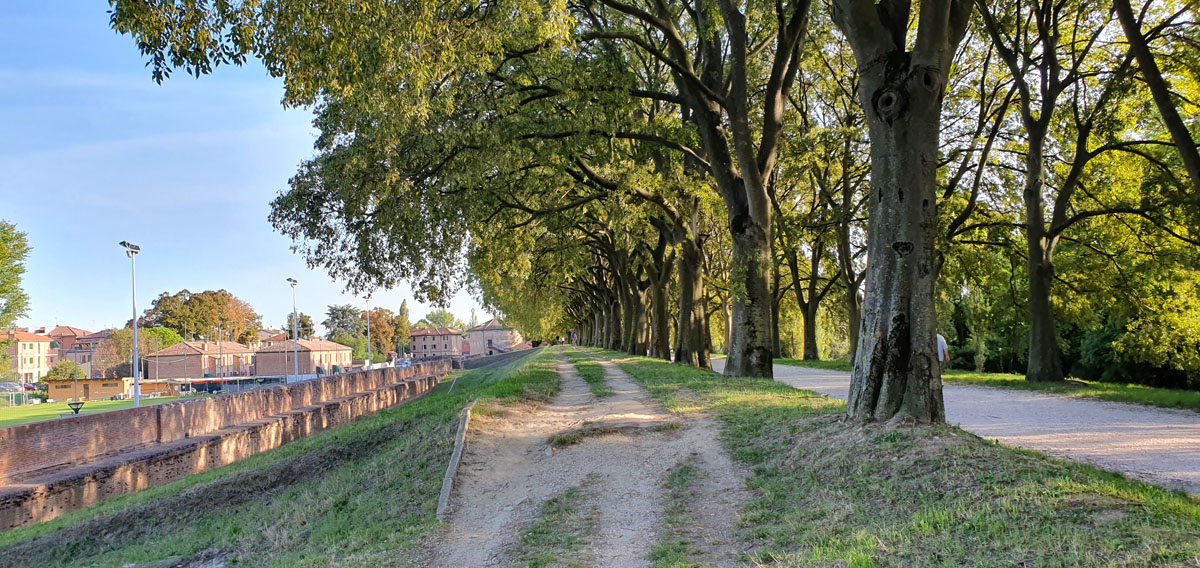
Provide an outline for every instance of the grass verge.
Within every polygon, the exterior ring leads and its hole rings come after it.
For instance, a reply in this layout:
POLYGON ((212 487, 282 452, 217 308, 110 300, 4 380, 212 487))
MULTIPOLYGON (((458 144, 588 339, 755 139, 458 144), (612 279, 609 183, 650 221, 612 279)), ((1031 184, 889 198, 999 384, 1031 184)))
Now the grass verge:
POLYGON ((505 403, 547 400, 558 391, 557 352, 547 350, 493 370, 482 369, 461 373, 451 394, 448 379, 425 397, 224 467, 133 494, 115 497, 90 508, 71 512, 50 522, 0 533, 0 566, 89 566, 164 565, 327 566, 332 565, 403 566, 416 564, 417 543, 437 523, 435 514, 441 481, 453 447, 458 415, 470 400, 505 403))
POLYGON ((711 372, 611 352, 610 356, 670 409, 701 411, 719 420, 722 442, 733 458, 747 464, 753 473, 747 484, 758 496, 743 509, 742 524, 749 540, 760 543, 752 561, 765 565, 796 566, 901 567, 1019 566, 1064 567, 1195 566, 1200 558, 1200 502, 1188 496, 1126 479, 1118 475, 995 444, 946 425, 892 429, 848 423, 843 419, 844 403, 764 379, 725 379, 711 372))
POLYGON ((571 349, 566 352, 568 362, 572 364, 581 378, 587 383, 593 395, 599 400, 613 395, 614 391, 609 387, 604 378, 603 367, 584 351, 577 349, 571 349))
MULTIPOLYGON (((57 419, 72 413, 66 402, 31 404, 4 408, 0 408, 0 428, 57 419)), ((133 400, 103 400, 85 402, 80 414, 93 414, 131 408, 133 407, 133 400)), ((142 405, 152 405, 168 403, 187 399, 183 397, 147 397, 142 400, 142 405)))
POLYGON ((662 516, 662 526, 650 556, 655 568, 684 568, 698 565, 693 559, 697 552, 691 541, 691 527, 695 520, 688 510, 687 504, 696 498, 693 486, 698 471, 695 465, 697 454, 693 454, 671 469, 664 482, 665 495, 662 516))
POLYGON ((542 505, 538 518, 520 537, 518 545, 512 553, 517 564, 529 568, 586 566, 591 564, 583 550, 596 532, 598 512, 594 510, 586 511, 581 509, 583 487, 573 487, 561 494, 548 500, 542 505))
MULTIPOLYGON (((1135 384, 1108 383, 1070 378, 1060 383, 1043 383, 1027 381, 1022 375, 1003 373, 984 373, 952 369, 944 372, 943 377, 944 382, 978 386, 1043 392, 1085 398, 1146 405, 1165 408, 1186 409, 1200 412, 1200 391, 1193 391, 1159 388, 1135 384)), ((807 361, 795 359, 775 359, 777 364, 851 372, 853 364, 843 361, 807 361)))

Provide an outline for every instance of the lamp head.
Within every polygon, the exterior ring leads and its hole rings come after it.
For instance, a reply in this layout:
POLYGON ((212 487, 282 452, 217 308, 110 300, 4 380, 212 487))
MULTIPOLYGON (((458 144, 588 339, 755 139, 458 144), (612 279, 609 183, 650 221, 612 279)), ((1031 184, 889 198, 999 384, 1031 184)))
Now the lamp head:
POLYGON ((298 281, 292 278, 286 278, 287 282, 289 282, 292 287, 295 288, 298 283, 298 281))
POLYGON ((140 246, 130 243, 126 241, 122 241, 118 244, 126 249, 127 256, 131 258, 140 252, 140 246))

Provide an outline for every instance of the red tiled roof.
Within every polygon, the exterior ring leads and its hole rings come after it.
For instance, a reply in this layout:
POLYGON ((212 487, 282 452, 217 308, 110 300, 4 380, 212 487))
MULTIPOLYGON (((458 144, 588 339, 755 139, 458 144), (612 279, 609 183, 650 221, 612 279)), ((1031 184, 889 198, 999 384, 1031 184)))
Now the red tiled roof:
POLYGON ((498 318, 493 318, 487 322, 469 329, 468 332, 473 331, 496 330, 511 330, 512 328, 506 325, 502 324, 498 318))
MULTIPOLYGON (((296 349, 302 351, 352 351, 351 347, 342 345, 322 338, 312 338, 310 339, 301 339, 297 342, 296 349)), ((288 341, 260 349, 259 352, 280 352, 291 351, 293 348, 293 342, 289 339, 288 341)))
POLYGON ((186 341, 170 346, 148 356, 192 355, 203 354, 239 354, 252 353, 255 351, 244 345, 236 342, 226 341, 218 342, 186 341))
POLYGON ((15 336, 16 339, 20 341, 48 342, 53 342, 54 340, 49 337, 21 331, 10 332, 4 331, 0 331, 0 341, 7 340, 15 336))
POLYGON ((410 331, 410 336, 439 335, 449 335, 460 334, 460 332, 451 328, 441 327, 431 327, 427 328, 412 328, 410 331))
POLYGON ((70 326, 57 326, 47 334, 49 336, 53 338, 68 336, 73 336, 77 338, 91 335, 91 332, 70 326))

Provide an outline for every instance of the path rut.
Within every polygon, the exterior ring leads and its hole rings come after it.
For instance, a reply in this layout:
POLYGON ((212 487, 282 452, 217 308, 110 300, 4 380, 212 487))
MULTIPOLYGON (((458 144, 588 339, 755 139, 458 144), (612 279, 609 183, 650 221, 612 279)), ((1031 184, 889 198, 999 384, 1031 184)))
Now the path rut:
POLYGON ((597 401, 572 365, 563 360, 556 367, 562 380, 560 393, 546 405, 511 409, 501 416, 475 415, 451 500, 446 528, 424 552, 421 566, 488 567, 514 565, 510 555, 524 529, 533 523, 544 501, 575 486, 584 487, 582 508, 598 511, 597 529, 583 554, 589 565, 600 567, 649 567, 649 557, 660 531, 664 492, 663 482, 670 469, 694 453, 702 473, 697 481, 695 541, 708 565, 731 566, 742 548, 735 543, 738 506, 750 498, 744 484, 746 473, 729 459, 718 442, 716 425, 706 418, 683 418, 671 415, 613 363, 600 360, 613 396, 597 401), (585 427, 620 425, 616 432, 584 437, 580 443, 550 451, 548 441, 554 435, 585 427), (679 421, 681 428, 655 429, 653 425, 679 421))

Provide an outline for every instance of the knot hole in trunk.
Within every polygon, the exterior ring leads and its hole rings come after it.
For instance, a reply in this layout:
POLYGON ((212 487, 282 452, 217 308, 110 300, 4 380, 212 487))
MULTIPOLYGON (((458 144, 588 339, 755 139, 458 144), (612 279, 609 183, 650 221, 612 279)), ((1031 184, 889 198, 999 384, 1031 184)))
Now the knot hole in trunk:
POLYGON ((912 252, 913 248, 913 244, 911 242, 900 241, 892 243, 892 247, 895 252, 902 257, 907 255, 912 252))
POLYGON ((902 93, 892 88, 886 88, 877 92, 874 98, 874 109, 876 114, 882 119, 891 125, 900 115, 903 111, 906 104, 906 100, 902 93))

